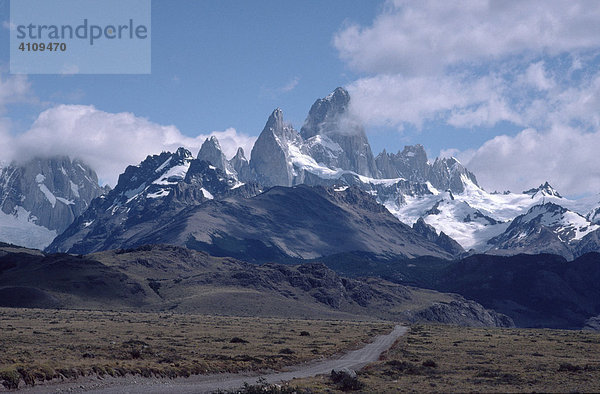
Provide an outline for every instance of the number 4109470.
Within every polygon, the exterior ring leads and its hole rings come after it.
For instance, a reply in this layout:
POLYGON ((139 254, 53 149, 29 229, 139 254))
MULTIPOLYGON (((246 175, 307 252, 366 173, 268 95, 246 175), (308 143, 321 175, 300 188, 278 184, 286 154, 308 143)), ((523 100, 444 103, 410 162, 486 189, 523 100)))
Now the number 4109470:
POLYGON ((48 43, 39 43, 21 42, 18 48, 19 50, 24 51, 60 51, 64 52, 67 48, 65 43, 50 42, 48 43))

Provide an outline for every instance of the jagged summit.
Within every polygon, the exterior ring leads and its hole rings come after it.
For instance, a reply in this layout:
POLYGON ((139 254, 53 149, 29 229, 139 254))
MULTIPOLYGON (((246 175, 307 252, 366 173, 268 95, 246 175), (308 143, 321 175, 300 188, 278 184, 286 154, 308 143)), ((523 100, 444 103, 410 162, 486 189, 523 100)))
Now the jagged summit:
POLYGON ((530 189, 522 192, 525 194, 530 194, 532 199, 535 197, 540 196, 551 196, 559 198, 563 198, 562 197, 547 181, 543 184, 542 184, 536 188, 534 188, 530 189))
MULTIPOLYGON (((144 241, 145 236, 171 221, 178 221, 174 218, 182 211, 211 200, 232 196, 252 196, 261 192, 257 184, 242 184, 233 176, 228 174, 205 160, 195 159, 190 151, 180 147, 175 153, 163 152, 159 155, 150 155, 137 166, 128 166, 120 176, 116 187, 106 195, 92 200, 88 209, 48 246, 48 251, 71 251, 78 253, 117 248, 130 244, 154 243, 151 240, 144 241)), ((208 143, 214 146, 209 138, 208 143)))
POLYGON ((209 162, 209 163, 225 172, 232 173, 232 169, 227 160, 226 157, 222 151, 222 149, 218 140, 215 136, 210 136, 212 137, 207 138, 202 145, 197 157, 200 160, 204 160, 209 162))
POLYGON ((412 181, 425 182, 428 180, 430 170, 427 155, 423 146, 419 144, 412 146, 405 146, 403 150, 395 154, 392 153, 388 154, 385 149, 376 157, 376 163, 382 178, 404 178, 412 181))
POLYGON ((246 156, 245 158, 245 153, 242 147, 239 147, 236 152, 236 155, 233 157, 239 160, 247 161, 246 156))
POLYGON ((419 182, 421 183, 430 182, 432 186, 439 190, 449 190, 454 193, 461 193, 465 191, 465 182, 472 182, 476 187, 478 184, 475 175, 469 171, 455 158, 437 158, 432 165, 429 161, 423 145, 417 144, 410 146, 405 146, 404 149, 396 154, 388 153, 384 150, 375 158, 377 166, 382 178, 390 179, 395 178, 403 178, 412 182, 419 182))
POLYGON ((515 218, 505 232, 490 240, 489 244, 494 246, 492 252, 500 254, 512 254, 521 252, 532 253, 550 253, 559 254, 569 259, 574 258, 574 251, 573 246, 582 240, 588 239, 590 235, 600 227, 591 223, 583 216, 553 202, 546 202, 531 207, 526 213, 515 218))
POLYGON ((99 185, 96 173, 82 161, 64 156, 47 158, 36 158, 20 163, 3 164, 0 170, 0 241, 8 242, 23 246, 41 248, 47 246, 56 235, 68 227, 78 215, 86 209, 92 199, 102 194, 103 190, 99 185))
POLYGON ((352 171, 360 175, 379 179, 379 172, 362 123, 353 117, 349 112, 350 95, 344 88, 338 88, 324 98, 318 99, 312 106, 301 130, 300 134, 307 143, 306 152, 318 162, 324 164, 328 167, 352 171))
POLYGON ((339 87, 323 99, 319 99, 312 105, 307 118, 300 132, 303 138, 307 139, 319 134, 326 134, 330 132, 336 132, 336 123, 340 120, 339 118, 346 113, 350 102, 350 94, 344 89, 339 87))
POLYGON ((249 161, 246 157, 243 148, 239 147, 235 155, 229 162, 231 169, 236 173, 239 180, 243 182, 247 182, 251 181, 255 179, 255 175, 251 172, 249 161))
POLYGON ((250 169, 256 174, 256 178, 259 183, 266 186, 273 186, 277 185, 286 186, 291 186, 293 183, 293 167, 290 158, 290 147, 298 145, 302 143, 302 139, 296 130, 292 126, 285 123, 283 119, 283 113, 281 109, 277 107, 269 117, 263 130, 256 141, 251 152, 250 169))

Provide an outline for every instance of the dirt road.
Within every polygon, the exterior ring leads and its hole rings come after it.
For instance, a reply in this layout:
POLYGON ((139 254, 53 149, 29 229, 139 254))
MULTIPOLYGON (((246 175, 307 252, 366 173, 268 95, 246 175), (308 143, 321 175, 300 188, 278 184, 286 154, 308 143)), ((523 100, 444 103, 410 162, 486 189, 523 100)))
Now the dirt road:
POLYGON ((220 390, 232 390, 243 387, 244 383, 254 384, 260 377, 270 383, 278 383, 290 380, 294 378, 301 378, 330 373, 332 369, 347 368, 357 370, 372 362, 376 361, 383 352, 391 347, 394 342, 408 331, 407 327, 397 325, 391 333, 376 337, 374 341, 357 350, 352 351, 339 358, 326 360, 293 367, 288 371, 263 374, 229 374, 197 375, 189 378, 165 379, 159 379, 135 377, 119 378, 108 378, 101 381, 75 383, 33 388, 30 392, 37 392, 36 388, 53 392, 120 393, 208 393, 220 390))

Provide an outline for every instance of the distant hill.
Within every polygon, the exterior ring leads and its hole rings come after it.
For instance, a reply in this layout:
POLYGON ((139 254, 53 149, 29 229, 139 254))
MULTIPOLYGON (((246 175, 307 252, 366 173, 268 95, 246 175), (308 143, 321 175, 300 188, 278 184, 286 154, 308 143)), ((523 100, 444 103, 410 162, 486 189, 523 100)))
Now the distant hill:
POLYGON ((511 320, 460 296, 409 287, 374 278, 359 280, 342 277, 322 264, 312 263, 297 265, 266 264, 260 266, 229 258, 216 258, 205 253, 174 246, 157 245, 143 246, 135 249, 107 251, 84 256, 64 254, 46 254, 26 249, 20 249, 4 245, 0 249, 0 306, 113 310, 158 311, 170 310, 185 313, 320 318, 381 318, 404 321, 428 321, 477 326, 512 326, 511 320))
POLYGON ((456 261, 449 261, 428 257, 400 260, 382 260, 371 254, 363 253, 347 253, 318 260, 340 273, 351 277, 370 276, 379 276, 396 283, 458 294, 511 317, 519 327, 540 327, 582 329, 586 324, 586 320, 600 313, 600 253, 588 253, 570 262, 561 256, 548 254, 530 255, 524 254, 513 256, 475 255, 456 261))

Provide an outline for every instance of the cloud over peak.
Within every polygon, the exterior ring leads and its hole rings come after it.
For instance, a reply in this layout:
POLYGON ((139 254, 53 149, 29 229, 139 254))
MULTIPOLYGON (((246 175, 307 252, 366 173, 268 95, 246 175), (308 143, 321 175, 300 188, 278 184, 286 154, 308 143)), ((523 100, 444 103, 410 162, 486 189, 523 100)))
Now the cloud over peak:
POLYGON ((110 113, 99 110, 92 106, 78 105, 59 105, 41 113, 28 131, 13 137, 7 133, 2 133, 0 137, 14 148, 3 152, 1 159, 6 161, 15 160, 23 161, 35 157, 46 157, 58 155, 65 155, 83 160, 94 168, 102 181, 114 187, 119 174, 129 165, 137 164, 150 154, 157 154, 163 151, 174 151, 182 145, 196 154, 205 139, 210 136, 217 136, 227 157, 233 157, 239 145, 249 152, 256 138, 235 132, 232 128, 191 137, 185 136, 174 126, 162 126, 128 112, 118 113, 110 113))

